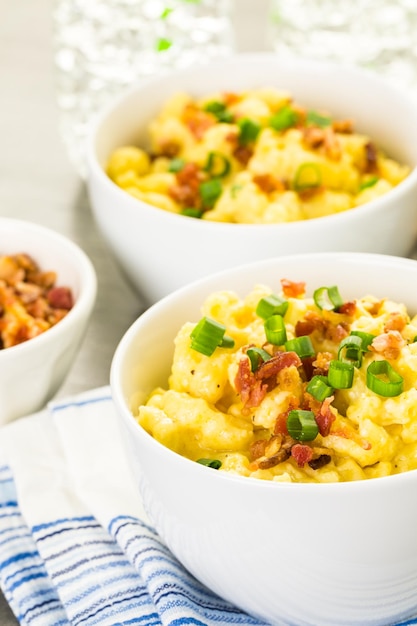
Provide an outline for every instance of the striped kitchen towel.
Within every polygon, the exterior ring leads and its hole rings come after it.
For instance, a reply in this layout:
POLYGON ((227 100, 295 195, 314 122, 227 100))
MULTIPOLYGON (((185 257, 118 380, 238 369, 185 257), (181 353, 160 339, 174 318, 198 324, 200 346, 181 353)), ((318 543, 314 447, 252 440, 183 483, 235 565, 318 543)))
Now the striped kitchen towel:
POLYGON ((265 623, 247 615, 210 592, 191 576, 172 555, 155 532, 147 519, 125 459, 109 388, 103 387, 50 405, 46 411, 23 418, 5 426, 0 431, 0 586, 19 622, 28 626, 111 626, 122 625, 159 626, 219 626, 231 624, 260 626, 265 623))

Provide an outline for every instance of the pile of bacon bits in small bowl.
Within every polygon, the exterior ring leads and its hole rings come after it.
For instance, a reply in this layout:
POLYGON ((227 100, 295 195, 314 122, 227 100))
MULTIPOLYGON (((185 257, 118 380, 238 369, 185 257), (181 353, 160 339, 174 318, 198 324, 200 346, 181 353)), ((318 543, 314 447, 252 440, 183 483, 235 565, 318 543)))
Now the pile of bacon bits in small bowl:
POLYGON ((49 270, 43 271, 29 254, 22 253, 12 255, 6 255, 0 256, 0 350, 20 344, 41 334, 62 320, 73 306, 74 302, 72 291, 69 287, 56 285, 57 275, 55 271, 49 270))

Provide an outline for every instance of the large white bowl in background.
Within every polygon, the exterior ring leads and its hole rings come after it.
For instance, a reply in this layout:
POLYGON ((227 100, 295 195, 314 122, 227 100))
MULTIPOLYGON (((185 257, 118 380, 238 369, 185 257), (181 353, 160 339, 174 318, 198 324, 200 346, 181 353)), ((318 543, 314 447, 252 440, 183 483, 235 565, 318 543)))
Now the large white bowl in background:
POLYGON ((412 95, 395 88, 374 74, 363 70, 308 61, 280 61, 275 55, 267 53, 241 55, 176 72, 150 81, 128 92, 101 115, 89 139, 87 151, 89 195, 95 220, 116 260, 134 287, 151 303, 177 288, 209 273, 247 262, 291 253, 344 250, 372 252, 404 256, 408 255, 414 243, 417 229, 417 107, 412 95), (121 189, 107 177, 104 168, 112 151, 125 144, 147 145, 147 125, 156 115, 169 96, 178 91, 187 91, 194 96, 205 95, 217 90, 238 91, 262 86, 273 86, 290 91, 297 101, 312 108, 329 110, 337 119, 353 118, 357 131, 368 135, 391 156, 414 167, 412 174, 389 193, 361 207, 335 215, 299 222, 270 225, 258 225, 216 223, 173 214, 137 200, 121 189))
POLYGON ((280 278, 306 282, 309 295, 319 285, 337 284, 344 298, 350 300, 368 293, 406 303, 411 313, 417 313, 417 261, 380 255, 355 253, 319 253, 311 255, 296 255, 262 261, 216 274, 179 290, 148 309, 128 330, 116 350, 111 369, 111 386, 129 458, 148 514, 160 535, 186 568, 211 589, 243 609, 278 626, 386 626, 417 611, 417 497, 417 471, 363 481, 327 484, 286 484, 241 477, 210 470, 173 452, 152 438, 135 420, 130 410, 133 395, 140 391, 144 396, 157 386, 166 386, 173 354, 173 339, 184 321, 197 321, 201 315, 200 306, 209 293, 229 288, 244 296, 259 282, 280 290, 280 278))
POLYGON ((28 221, 0 217, 0 256, 22 253, 29 254, 37 263, 43 271, 55 271, 57 275, 56 286, 69 286, 74 297, 74 306, 62 320, 42 334, 18 345, 0 350, 0 425, 41 409, 52 398, 64 381, 74 360, 83 338, 95 303, 97 283, 94 267, 85 252, 69 239, 50 229, 28 221))

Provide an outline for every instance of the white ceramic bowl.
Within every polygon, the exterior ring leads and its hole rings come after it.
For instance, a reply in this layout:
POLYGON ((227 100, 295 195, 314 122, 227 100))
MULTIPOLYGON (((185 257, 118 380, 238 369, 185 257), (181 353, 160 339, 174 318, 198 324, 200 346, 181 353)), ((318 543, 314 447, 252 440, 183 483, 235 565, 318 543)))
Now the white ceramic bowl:
POLYGON ((126 444, 126 449, 142 495, 145 508, 160 535, 186 568, 210 588, 243 609, 278 626, 383 626, 408 617, 417 610, 417 498, 417 471, 363 481, 339 483, 279 483, 236 476, 210 470, 173 452, 155 440, 137 424, 129 409, 133 394, 139 390, 145 394, 159 385, 166 387, 173 353, 173 338, 184 321, 199 319, 201 304, 209 294, 221 289, 233 289, 243 297, 259 282, 278 288, 282 277, 305 282, 313 289, 319 284, 337 284, 347 300, 369 293, 405 303, 411 312, 417 312, 417 261, 364 253, 320 253, 311 255, 296 255, 267 260, 218 273, 173 293, 146 311, 125 334, 116 350, 111 369, 111 386, 126 444))
POLYGON ((274 54, 258 53, 239 56, 180 71, 145 83, 118 99, 100 118, 89 139, 88 152, 88 186, 92 208, 98 226, 124 272, 132 284, 151 303, 177 288, 209 273, 244 263, 286 254, 332 250, 362 251, 406 256, 414 244, 417 226, 417 169, 391 192, 359 208, 334 215, 306 221, 271 225, 234 224, 210 222, 177 215, 146 204, 132 197, 111 181, 103 169, 113 150, 127 143, 144 145, 148 123, 157 113, 170 95, 178 91, 187 91, 196 96, 219 90, 237 91, 262 86, 274 86, 288 90, 300 102, 312 108, 329 110, 338 118, 354 118, 356 129, 368 135, 390 155, 414 167, 417 163, 417 108, 412 97, 394 88, 375 75, 362 70, 307 61, 281 62, 274 54))
POLYGON ((18 345, 0 350, 0 425, 41 409, 55 394, 63 382, 74 360, 85 332, 96 299, 96 274, 91 262, 85 253, 72 241, 52 230, 28 221, 4 218, 0 218, 0 256, 27 253, 35 260, 43 271, 57 271, 57 286, 68 286, 72 291, 75 302, 73 307, 63 319, 42 334, 18 345))

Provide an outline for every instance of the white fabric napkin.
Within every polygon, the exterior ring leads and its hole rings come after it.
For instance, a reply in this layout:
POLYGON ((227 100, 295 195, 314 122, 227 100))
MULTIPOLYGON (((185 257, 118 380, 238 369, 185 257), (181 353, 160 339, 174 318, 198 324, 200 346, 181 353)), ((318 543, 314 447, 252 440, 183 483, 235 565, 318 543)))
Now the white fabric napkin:
POLYGON ((23 418, 0 429, 0 586, 19 622, 29 626, 100 625, 181 626, 189 625, 204 626, 233 624, 260 626, 262 622, 245 614, 210 592, 184 570, 150 526, 126 462, 109 388, 105 387, 50 405, 46 411, 23 418))
MULTIPOLYGON (((247 615, 210 592, 191 576, 172 555, 149 524, 126 462, 109 387, 104 387, 50 405, 47 410, 9 424, 0 429, 0 586, 20 624, 29 626, 223 626, 231 624, 245 626, 267 626, 263 622, 247 615)), ((402 621, 401 626, 417 626, 417 620, 402 621)))

